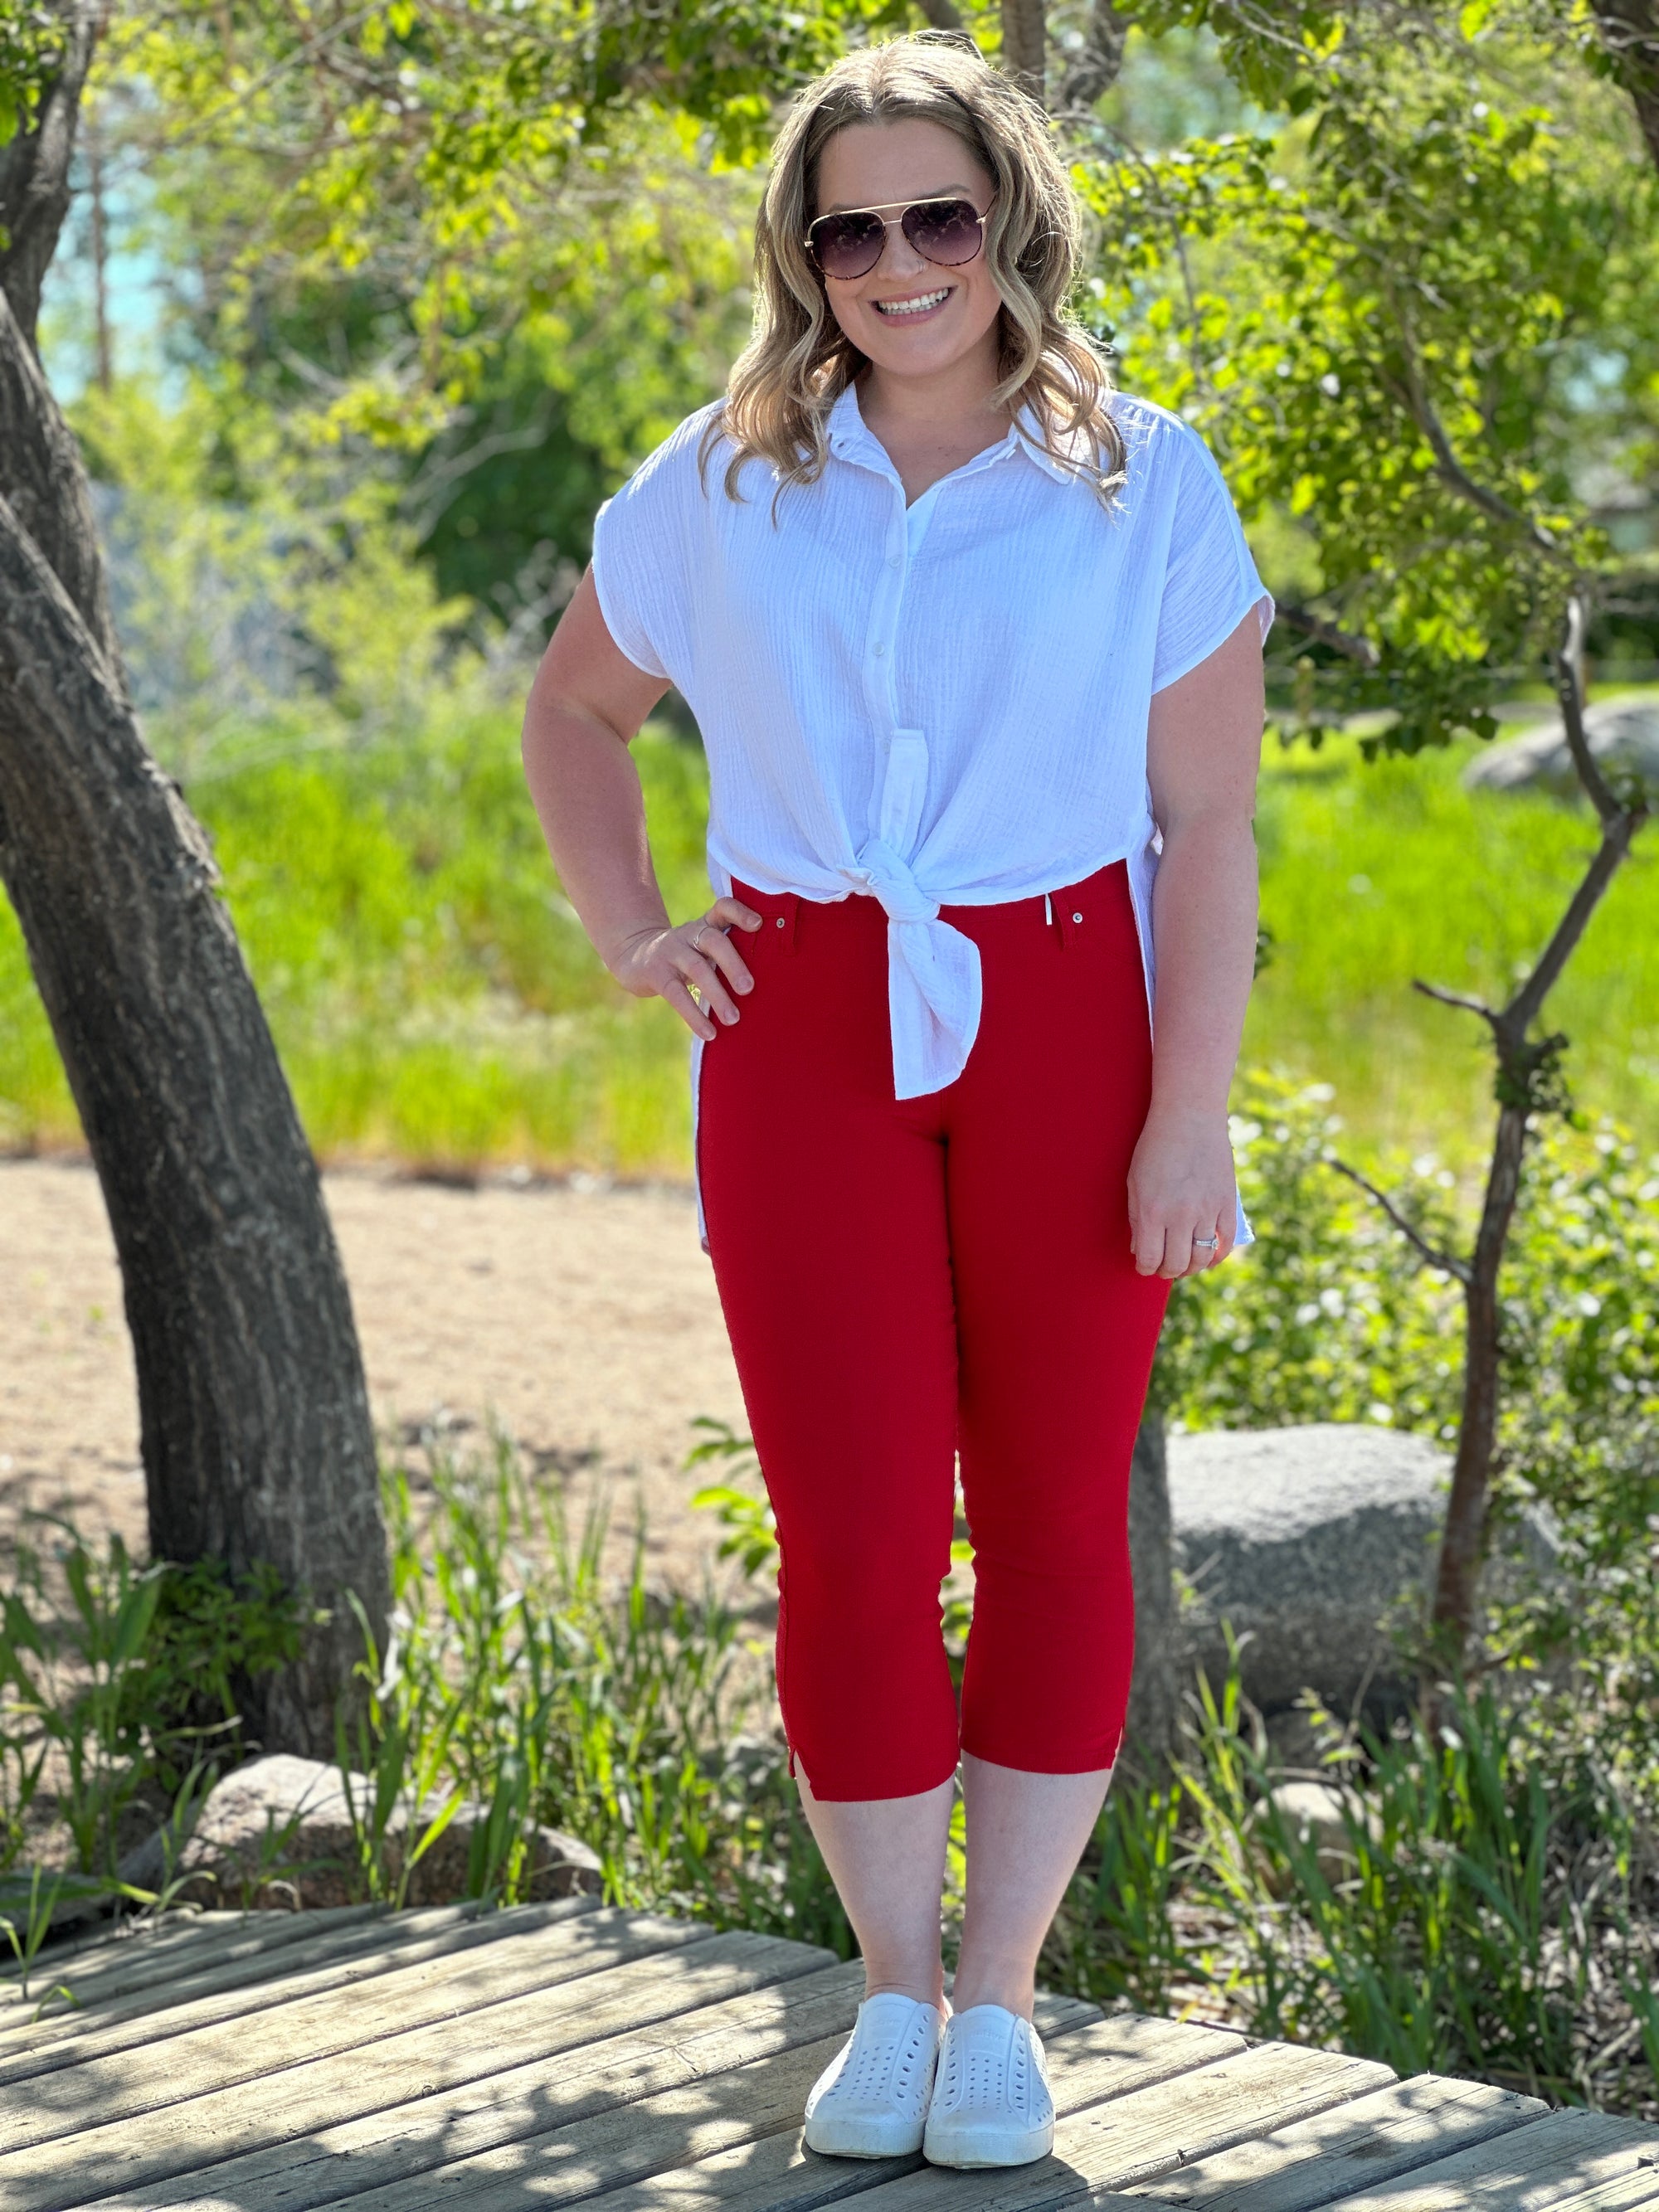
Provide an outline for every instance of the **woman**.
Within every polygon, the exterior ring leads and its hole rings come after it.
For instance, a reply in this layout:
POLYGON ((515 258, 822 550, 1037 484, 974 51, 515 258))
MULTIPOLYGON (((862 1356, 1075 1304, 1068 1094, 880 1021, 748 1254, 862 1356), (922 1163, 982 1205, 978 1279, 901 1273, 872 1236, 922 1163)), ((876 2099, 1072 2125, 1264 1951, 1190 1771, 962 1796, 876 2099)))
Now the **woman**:
POLYGON ((1111 393, 1099 357, 1064 309, 1079 255, 1079 216, 1041 112, 957 35, 924 33, 848 56, 799 96, 779 137, 757 235, 757 326, 721 401, 690 415, 596 518, 593 560, 548 648, 526 713, 526 769, 560 879, 614 977, 673 1006, 692 1031, 699 1211, 781 1538, 778 1683, 793 1773, 866 1965, 855 2032, 807 2101, 806 2143, 851 2157, 915 2151, 948 2166, 1019 2164, 1049 2150, 1054 2114, 1031 2014, 1038 1948, 1098 1814, 1121 1736, 1133 1645, 1126 1507, 1131 1454, 1170 1283, 1223 1260, 1241 1234, 1225 1109, 1254 961, 1256 889, 1250 818, 1262 720, 1261 644, 1272 614, 1215 465, 1197 436, 1164 410, 1111 393), (711 908, 671 927, 653 874, 629 744, 672 680, 694 710, 709 752, 711 908), (958 1712, 939 1632, 957 1462, 975 1560, 975 1613, 958 1712), (942 1991, 939 1921, 945 1845, 959 1762, 969 1834, 969 1893, 951 2010, 942 1991))

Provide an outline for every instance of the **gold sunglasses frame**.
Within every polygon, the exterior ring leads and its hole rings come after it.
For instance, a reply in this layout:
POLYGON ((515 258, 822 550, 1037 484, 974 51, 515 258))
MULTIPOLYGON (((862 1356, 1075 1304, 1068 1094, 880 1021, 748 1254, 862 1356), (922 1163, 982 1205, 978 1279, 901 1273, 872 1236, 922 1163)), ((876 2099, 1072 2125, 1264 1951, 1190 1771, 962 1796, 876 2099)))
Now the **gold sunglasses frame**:
MULTIPOLYGON (((858 282, 878 266, 885 250, 885 232, 890 228, 902 226, 906 215, 914 208, 948 204, 973 204, 964 193, 951 193, 908 201, 872 204, 864 207, 836 210, 814 219, 801 241, 818 273, 830 281, 858 282), (883 219, 883 243, 874 262, 858 276, 830 280, 817 261, 811 234, 820 223, 843 216, 866 213, 879 216, 882 207, 895 206, 902 210, 896 216, 883 219)), ((975 210, 980 230, 979 252, 984 250, 985 227, 998 195, 994 189, 984 211, 975 210)), ((915 248, 922 258, 940 267, 965 267, 976 255, 971 255, 959 263, 937 263, 918 247, 915 248)))

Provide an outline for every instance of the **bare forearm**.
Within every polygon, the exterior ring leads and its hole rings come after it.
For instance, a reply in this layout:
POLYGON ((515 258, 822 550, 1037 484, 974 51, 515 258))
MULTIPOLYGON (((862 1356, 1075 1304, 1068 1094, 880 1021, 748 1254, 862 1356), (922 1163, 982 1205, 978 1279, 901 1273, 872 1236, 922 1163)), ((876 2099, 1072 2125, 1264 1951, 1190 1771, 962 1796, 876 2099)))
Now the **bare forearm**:
POLYGON ((1224 1117, 1254 971, 1257 921, 1257 858, 1249 822, 1244 816, 1218 812, 1174 824, 1167 832, 1154 890, 1155 939, 1158 949, 1152 1118, 1163 1121, 1224 1117))
POLYGON ((738 1018, 737 998, 752 988, 752 978, 730 933, 758 928, 760 918, 735 898, 717 898, 704 915, 671 926, 651 858, 641 782, 628 742, 663 689, 625 661, 604 630, 590 577, 584 579, 533 684, 525 714, 521 752, 532 798, 560 882, 611 975, 635 996, 660 996, 696 1036, 707 1040, 738 1018))
POLYGON ((650 854, 641 781, 629 748, 617 732, 590 714, 540 696, 532 689, 523 726, 522 757, 531 794, 560 883, 607 967, 616 973, 627 945, 666 925, 668 917, 650 854))

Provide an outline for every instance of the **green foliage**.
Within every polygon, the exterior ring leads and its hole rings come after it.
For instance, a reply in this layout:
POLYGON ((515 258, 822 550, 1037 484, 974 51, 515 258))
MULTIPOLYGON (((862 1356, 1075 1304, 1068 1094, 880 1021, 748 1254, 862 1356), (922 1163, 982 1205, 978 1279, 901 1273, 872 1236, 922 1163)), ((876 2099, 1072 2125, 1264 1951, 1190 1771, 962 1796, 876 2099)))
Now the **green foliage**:
POLYGON ((1609 1128, 1587 1144, 1540 1152, 1528 1162, 1524 1202, 1531 1228, 1510 1261, 1504 1304, 1506 1384, 1510 1405, 1503 1437, 1504 1467, 1495 1507, 1501 1522, 1524 1504, 1540 1504, 1549 1514, 1560 1548, 1552 1566, 1497 1597, 1490 1640, 1517 1666, 1541 1671, 1539 1703, 1549 1726, 1638 1787, 1652 1788, 1656 1774, 1652 1717, 1659 1707, 1659 1164, 1609 1128), (1593 1680, 1595 1698, 1586 1701, 1577 1686, 1593 1680), (1560 1683, 1563 1659, 1573 1671, 1560 1683))
POLYGON ((1123 330, 1124 381, 1178 408, 1214 439, 1246 515, 1291 526, 1305 544, 1316 617, 1330 627, 1298 661, 1297 713, 1316 739, 1346 713, 1387 716, 1372 744, 1410 751, 1463 729, 1487 737, 1503 689, 1556 645, 1567 592, 1589 592, 1624 564, 1589 517, 1581 489, 1592 459, 1622 479, 1652 442, 1652 402, 1639 369, 1659 319, 1649 237, 1659 180, 1630 155, 1632 124, 1622 106, 1532 42, 1521 19, 1373 27, 1364 40, 1346 39, 1338 19, 1304 15, 1255 47, 1228 9, 1214 19, 1248 89, 1307 118, 1281 132, 1194 140, 1169 153, 1082 162, 1076 173, 1104 237, 1097 306, 1123 330))
MULTIPOLYGON (((529 1876, 526 1827, 538 1820, 578 1834, 601 1856, 607 1893, 615 1902, 657 1905, 851 1949, 845 1918, 820 1871, 775 1740, 743 1729, 765 1689, 735 1613, 711 1595, 654 1594, 645 1583, 643 1529, 636 1530, 629 1574, 618 1590, 601 1574, 606 1516, 598 1505, 573 1537, 557 1492, 532 1483, 506 1437, 494 1437, 490 1456, 464 1462, 434 1450, 428 1498, 418 1495, 405 1468, 388 1471, 386 1497, 393 1543, 392 1639, 385 1654, 370 1654, 375 1698, 355 1759, 375 1780, 375 1808, 450 1790, 493 1808, 469 1874, 469 1893, 514 1899, 529 1876)), ((365 1880, 373 1887, 373 1834, 365 1835, 365 1880)))
POLYGON ((0 1869, 15 1865, 47 1801, 68 1832, 76 1871, 104 1891, 115 1887, 124 1818, 138 1805, 194 1794, 207 1766, 240 1756, 240 1698, 248 1679, 297 1656, 306 1615, 303 1603, 284 1590, 273 1570, 234 1581, 220 1562, 140 1566, 113 1533, 100 1556, 66 1519, 34 1516, 53 1536, 50 1552, 19 1544, 0 1626, 0 1869))
POLYGON ((1055 1983, 1108 2002, 1127 2000, 1142 2010, 1218 2012, 1251 2034, 1310 2043, 1381 2058, 1404 2075, 1431 2070, 1494 2081, 1556 2100, 1651 2108, 1658 2085, 1650 1991, 1656 1967, 1652 1870, 1636 1808, 1595 1756, 1530 1725, 1522 1711, 1490 1692, 1451 1698, 1437 1736, 1417 1724, 1391 1739, 1352 1741, 1326 1716, 1315 1717, 1342 1813, 1334 1838, 1309 1832, 1272 1795, 1276 1778, 1263 1736, 1240 1704, 1236 1672, 1218 1698, 1200 1682, 1173 1778, 1162 1790, 1115 1792, 1049 1939, 1044 1963, 1055 1983))
MULTIPOLYGON (((307 409, 324 434, 422 444, 471 402, 508 332, 556 329, 574 304, 634 285, 638 297, 620 319, 653 321, 677 350, 673 301, 696 295, 709 249, 735 285, 731 237, 685 187, 693 154, 705 201, 720 203, 705 173, 752 163, 764 147, 778 91, 814 72, 840 43, 826 14, 703 6, 596 11, 563 0, 537 0, 510 11, 450 9, 410 3, 367 13, 335 8, 299 21, 281 10, 244 9, 232 25, 216 6, 192 5, 117 27, 111 69, 118 81, 143 82, 164 113, 191 119, 183 153, 151 149, 165 203, 197 216, 218 350, 264 376, 283 359, 316 368, 307 409), (345 370, 329 338, 353 331, 345 370)), ((632 417, 628 380, 604 380, 602 402, 632 417)), ((650 348, 635 347, 629 362, 649 374, 650 348)))
MULTIPOLYGON (((1586 866, 1595 835, 1586 813, 1540 793, 1466 790, 1461 776, 1476 749, 1467 742, 1408 759, 1393 757, 1363 764, 1354 737, 1328 742, 1318 754, 1270 744, 1257 811, 1263 914, 1273 936, 1273 957, 1254 989, 1244 1057, 1334 1084, 1362 1164, 1382 1144, 1437 1153, 1460 1178, 1473 1168, 1490 1128, 1491 1063, 1474 1024, 1411 989, 1418 976, 1456 991, 1500 1000, 1547 936, 1586 866)), ((1659 879, 1640 843, 1595 916, 1552 1002, 1552 1018, 1572 1039, 1571 1068, 1581 1099, 1659 1139, 1659 879)))
MULTIPOLYGON (((27 130, 35 120, 40 100, 54 78, 65 51, 65 31, 61 17, 51 8, 34 0, 9 0, 0 14, 0 148, 10 142, 21 129, 27 130)), ((7 234, 0 226, 0 249, 7 243, 7 234)))
MULTIPOLYGON (((1232 1127, 1242 1198, 1257 1242, 1224 1267, 1175 1287, 1152 1385, 1168 1418, 1187 1427, 1243 1427, 1312 1421, 1376 1421, 1446 1437, 1452 1433, 1462 1365, 1460 1304, 1449 1277, 1432 1278, 1373 1204, 1328 1164, 1340 1124, 1329 1110, 1329 1086, 1297 1087, 1260 1073, 1244 1080, 1232 1127)), ((1427 1234, 1450 1234, 1448 1194, 1433 1168, 1408 1179, 1401 1205, 1427 1234)))

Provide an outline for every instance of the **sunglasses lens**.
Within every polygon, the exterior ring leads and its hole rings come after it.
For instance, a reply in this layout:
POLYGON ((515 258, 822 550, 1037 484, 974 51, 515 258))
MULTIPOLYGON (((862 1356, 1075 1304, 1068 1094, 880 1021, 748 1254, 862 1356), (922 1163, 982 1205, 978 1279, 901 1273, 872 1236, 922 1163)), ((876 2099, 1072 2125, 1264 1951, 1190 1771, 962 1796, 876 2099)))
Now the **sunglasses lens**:
POLYGON ((953 200, 912 205, 902 216, 902 228, 912 246, 927 258, 943 266, 957 266, 972 259, 981 248, 982 234, 980 216, 969 201, 953 200))
POLYGON ((866 275, 880 259, 886 232, 879 217, 866 212, 852 212, 823 217, 811 227, 814 255, 820 270, 827 276, 845 281, 866 275))

